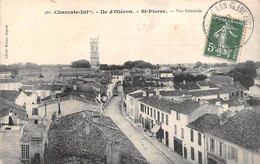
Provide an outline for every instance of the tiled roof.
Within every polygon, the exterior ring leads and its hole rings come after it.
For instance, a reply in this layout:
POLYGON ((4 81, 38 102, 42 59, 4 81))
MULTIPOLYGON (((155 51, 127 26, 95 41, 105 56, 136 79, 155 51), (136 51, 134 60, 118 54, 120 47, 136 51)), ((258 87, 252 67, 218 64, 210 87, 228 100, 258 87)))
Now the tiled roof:
POLYGON ((5 116, 9 114, 9 110, 12 110, 13 113, 17 113, 18 118, 22 120, 27 120, 27 115, 26 111, 23 107, 18 105, 13 102, 12 102, 0 97, 0 117, 5 116))
POLYGON ((8 100, 9 101, 15 101, 18 96, 20 95, 21 91, 7 90, 0 90, 0 97, 1 97, 8 100))
POLYGON ((59 85, 38 85, 33 88, 36 90, 49 90, 54 91, 61 90, 63 86, 59 85))
POLYGON ((228 93, 232 92, 247 91, 247 89, 246 88, 242 86, 240 82, 236 81, 233 86, 226 85, 222 85, 221 89, 223 93, 224 92, 228 92, 228 93))
POLYGON ((32 95, 33 92, 23 92, 28 96, 32 95))
POLYGON ((171 73, 172 75, 173 71, 171 70, 160 70, 159 73, 171 73))
POLYGON ((218 88, 218 86, 213 83, 209 81, 197 81, 197 85, 198 84, 201 86, 209 86, 211 88, 218 88))
POLYGON ((220 75, 218 76, 213 76, 209 77, 210 81, 215 82, 213 83, 226 82, 233 82, 233 78, 228 76, 220 75))
POLYGON ((46 127, 42 124, 34 124, 30 122, 30 123, 25 124, 24 127, 23 133, 21 139, 24 142, 28 142, 34 140, 43 140, 43 135, 45 128, 46 127))
POLYGON ((132 97, 137 98, 145 97, 143 95, 143 92, 139 92, 138 93, 128 94, 132 97))
POLYGON ((193 111, 199 107, 200 105, 201 104, 197 101, 192 100, 188 100, 181 102, 177 102, 172 100, 161 98, 158 97, 160 96, 150 96, 152 97, 147 97, 143 99, 140 100, 140 102, 141 102, 148 105, 153 107, 157 109, 159 109, 165 112, 170 113, 172 109, 173 110, 186 114, 187 114, 193 111))
POLYGON ((220 102, 222 104, 227 104, 227 102, 220 98, 216 98, 218 99, 207 99, 206 101, 211 104, 216 104, 216 102, 220 102))
POLYGON ((194 121, 187 125, 188 127, 196 130, 200 132, 204 132, 203 133, 211 129, 220 123, 220 119, 219 116, 212 114, 205 114, 194 121))
POLYGON ((202 89, 195 83, 197 82, 186 82, 185 84, 181 83, 179 84, 175 84, 174 87, 176 90, 191 90, 202 89))
POLYGON ((206 101, 209 102, 211 104, 215 104, 216 102, 220 102, 222 104, 228 104, 230 106, 239 106, 247 104, 243 102, 240 102, 236 99, 238 98, 231 98, 228 100, 224 100, 220 98, 216 99, 210 99, 206 101))
POLYGON ((18 89, 22 90, 33 90, 34 87, 32 86, 23 86, 18 89))
POLYGON ((70 69, 60 69, 59 72, 62 76, 86 76, 90 71, 91 73, 91 69, 89 68, 72 68, 70 69))
MULTIPOLYGON (((86 111, 84 112, 80 112, 68 115, 62 117, 57 121, 51 123, 48 133, 48 140, 53 144, 49 144, 46 148, 47 152, 43 155, 46 157, 46 163, 57 163, 65 158, 74 157, 72 156, 81 157, 90 160, 95 163, 103 163, 104 156, 106 155, 106 148, 108 144, 113 144, 110 142, 117 142, 121 145, 119 149, 121 153, 121 159, 125 154, 131 157, 137 157, 146 161, 140 153, 131 142, 110 118, 100 114, 100 122, 93 123, 92 112, 90 111, 86 111)), ((128 161, 124 163, 134 163, 127 160, 128 161)))
POLYGON ((27 86, 30 85, 30 86, 42 84, 43 82, 43 80, 36 81, 32 81, 30 80, 28 81, 22 82, 22 84, 27 86))
POLYGON ((158 80, 158 81, 163 82, 173 82, 173 79, 171 78, 161 78, 159 79, 158 80))
POLYGON ((188 95, 192 95, 186 90, 176 90, 172 91, 160 91, 160 95, 165 96, 177 96, 188 95))
POLYGON ((260 106, 257 107, 253 109, 245 109, 236 114, 232 117, 229 118, 227 122, 222 125, 218 125, 211 129, 208 133, 212 135, 223 139, 251 150, 258 152, 260 152, 260 106))
POLYGON ((21 81, 17 79, 0 79, 0 83, 20 83, 21 81))
POLYGON ((206 96, 213 95, 217 95, 221 92, 220 91, 219 89, 213 89, 209 90, 202 90, 194 91, 190 92, 191 95, 195 97, 206 96))
POLYGON ((134 86, 130 86, 128 87, 124 87, 123 89, 125 94, 127 94, 131 93, 140 89, 140 87, 134 86))
POLYGON ((30 77, 33 76, 37 76, 41 74, 41 71, 39 70, 19 70, 18 75, 19 79, 20 78, 24 76, 30 77))

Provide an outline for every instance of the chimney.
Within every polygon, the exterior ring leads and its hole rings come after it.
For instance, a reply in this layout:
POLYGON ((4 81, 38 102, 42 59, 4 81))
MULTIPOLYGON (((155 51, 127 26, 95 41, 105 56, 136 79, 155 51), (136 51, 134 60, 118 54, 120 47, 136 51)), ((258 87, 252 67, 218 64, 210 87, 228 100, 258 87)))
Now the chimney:
POLYGON ((160 95, 157 97, 160 99, 162 99, 162 96, 160 95))
POLYGON ((100 124, 100 117, 99 113, 95 112, 93 112, 92 115, 92 121, 97 124, 100 124))
POLYGON ((56 97, 55 93, 52 92, 51 94, 51 98, 53 101, 56 97))
POLYGON ((73 90, 77 91, 77 85, 75 84, 73 84, 73 90))
POLYGON ((220 100, 216 101, 215 105, 220 106, 221 106, 221 102, 219 101, 220 100))
POLYGON ((199 100, 199 102, 200 106, 207 103, 206 102, 205 100, 204 100, 199 100))
POLYGON ((155 89, 155 94, 156 96, 160 95, 160 93, 158 89, 155 89))
POLYGON ((220 125, 222 125, 228 121, 229 117, 231 117, 231 113, 228 111, 225 112, 221 114, 220 115, 220 125))
POLYGON ((106 163, 109 164, 120 164, 121 158, 122 148, 122 144, 116 141, 110 143, 109 144, 108 142, 105 153, 106 155, 106 163))

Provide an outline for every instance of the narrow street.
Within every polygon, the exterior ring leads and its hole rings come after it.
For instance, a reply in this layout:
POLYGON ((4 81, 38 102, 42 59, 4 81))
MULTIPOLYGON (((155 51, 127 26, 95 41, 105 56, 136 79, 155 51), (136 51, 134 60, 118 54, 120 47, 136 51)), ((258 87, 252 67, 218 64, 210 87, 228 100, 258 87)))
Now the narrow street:
POLYGON ((125 119, 121 113, 120 108, 121 103, 122 99, 122 87, 119 87, 119 94, 118 96, 114 96, 107 105, 105 109, 106 116, 107 115, 111 117, 111 118, 124 133, 131 141, 140 152, 148 161, 149 163, 154 164, 163 164, 174 163, 170 160, 161 152, 150 142, 137 130, 125 119))

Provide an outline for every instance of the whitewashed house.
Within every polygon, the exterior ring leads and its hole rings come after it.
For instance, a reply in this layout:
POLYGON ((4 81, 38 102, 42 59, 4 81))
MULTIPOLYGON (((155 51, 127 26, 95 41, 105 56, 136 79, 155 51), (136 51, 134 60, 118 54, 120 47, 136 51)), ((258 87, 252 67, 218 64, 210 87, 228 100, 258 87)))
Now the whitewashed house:
POLYGON ((18 89, 22 86, 22 82, 20 80, 16 79, 0 79, 0 90, 14 90, 18 91, 18 89))
POLYGON ((246 109, 241 111, 237 114, 229 118, 228 117, 220 120, 220 123, 209 131, 206 132, 205 142, 206 146, 206 158, 207 164, 258 164, 260 160, 260 129, 259 125, 260 119, 260 111, 259 107, 251 110, 246 109))

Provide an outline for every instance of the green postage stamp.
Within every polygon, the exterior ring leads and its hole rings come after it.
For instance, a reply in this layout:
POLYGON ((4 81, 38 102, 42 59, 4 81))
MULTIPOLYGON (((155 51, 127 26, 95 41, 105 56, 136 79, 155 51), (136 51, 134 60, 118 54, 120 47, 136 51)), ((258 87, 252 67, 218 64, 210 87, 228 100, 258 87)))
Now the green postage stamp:
POLYGON ((243 21, 229 17, 220 16, 216 15, 212 15, 211 22, 209 26, 209 28, 204 54, 206 56, 219 58, 233 62, 235 62, 238 60, 239 54, 240 49, 243 43, 244 34, 245 28, 245 21, 243 21))

